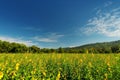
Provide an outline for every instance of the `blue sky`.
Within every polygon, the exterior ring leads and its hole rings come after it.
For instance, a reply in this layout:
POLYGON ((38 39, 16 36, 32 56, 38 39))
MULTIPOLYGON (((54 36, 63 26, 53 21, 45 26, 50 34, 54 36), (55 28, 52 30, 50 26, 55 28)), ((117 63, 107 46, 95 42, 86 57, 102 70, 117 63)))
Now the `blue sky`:
POLYGON ((120 0, 0 0, 0 39, 5 41, 23 43, 27 45, 36 45, 42 48, 46 47, 47 48, 69 47, 78 46, 85 44, 98 42, 102 42, 118 40, 120 39, 120 0))

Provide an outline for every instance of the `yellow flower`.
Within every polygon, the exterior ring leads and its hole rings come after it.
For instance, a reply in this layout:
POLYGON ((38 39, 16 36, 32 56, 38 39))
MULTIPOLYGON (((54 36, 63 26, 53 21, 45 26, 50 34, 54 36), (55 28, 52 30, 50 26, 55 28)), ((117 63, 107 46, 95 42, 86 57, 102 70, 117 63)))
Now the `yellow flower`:
POLYGON ((29 62, 32 62, 31 58, 30 60, 29 58, 29 62))
POLYGON ((108 80, 106 78, 103 80, 108 80))
POLYGON ((107 73, 104 74, 105 78, 107 78, 107 73))
POLYGON ((84 62, 82 61, 84 60, 80 59, 80 63, 84 62))
POLYGON ((0 79, 2 79, 4 74, 2 74, 4 73, 0 71, 0 79))
POLYGON ((25 60, 26 59, 29 57, 25 56, 25 60))
POLYGON ((43 72, 43 75, 46 76, 46 74, 47 73, 43 72))
POLYGON ((0 70, 4 70, 5 66, 3 65, 2 64, 2 69, 0 70))
POLYGON ((92 63, 90 62, 87 64, 91 67, 92 67, 92 63))
POLYGON ((85 57, 87 56, 83 55, 84 60, 87 58, 85 57))
POLYGON ((94 57, 94 54, 92 52, 92 57, 94 57))
POLYGON ((20 69, 19 68, 19 65, 21 64, 17 63, 16 66, 16 70, 20 69))
POLYGON ((35 74, 36 70, 32 70, 34 71, 31 71, 31 74, 35 74))
POLYGON ((38 80, 33 77, 32 78, 32 79, 33 80, 38 80))
POLYGON ((51 80, 49 77, 47 80, 51 80))
POLYGON ((108 68, 109 71, 111 71, 111 68, 108 68))
POLYGON ((107 66, 110 66, 110 63, 108 61, 107 66))
POLYGON ((56 80, 60 80, 60 71, 59 71, 57 76, 56 79, 56 80))

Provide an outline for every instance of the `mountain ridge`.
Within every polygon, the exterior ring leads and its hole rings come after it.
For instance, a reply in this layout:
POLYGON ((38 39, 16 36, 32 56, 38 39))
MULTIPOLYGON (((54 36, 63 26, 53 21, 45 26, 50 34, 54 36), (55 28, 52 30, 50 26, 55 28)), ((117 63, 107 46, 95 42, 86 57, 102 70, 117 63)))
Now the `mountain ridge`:
POLYGON ((86 44, 80 46, 72 47, 73 48, 81 48, 89 46, 92 46, 97 44, 100 45, 104 45, 105 44, 110 46, 115 45, 116 45, 120 44, 120 40, 115 40, 117 41, 112 41, 106 42, 108 41, 104 42, 99 42, 86 44))

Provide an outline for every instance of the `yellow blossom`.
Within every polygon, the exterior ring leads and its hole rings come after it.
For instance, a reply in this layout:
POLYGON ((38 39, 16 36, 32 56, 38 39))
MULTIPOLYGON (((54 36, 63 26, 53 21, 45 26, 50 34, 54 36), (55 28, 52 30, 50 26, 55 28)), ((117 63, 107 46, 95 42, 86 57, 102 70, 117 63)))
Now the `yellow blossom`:
POLYGON ((92 63, 90 62, 87 64, 91 67, 92 67, 92 63))
POLYGON ((4 73, 0 71, 0 79, 2 79, 4 74, 2 74, 4 73))
POLYGON ((21 64, 17 63, 16 66, 16 70, 20 69, 19 68, 19 65, 21 64))
POLYGON ((29 62, 32 62, 31 58, 30 60, 29 58, 29 62))
POLYGON ((27 57, 26 55, 25 59, 29 58, 27 57))
POLYGON ((110 63, 108 61, 107 66, 110 66, 110 63))
POLYGON ((84 60, 80 59, 80 63, 84 62, 82 61, 84 60))
POLYGON ((6 66, 2 65, 2 69, 1 70, 3 71, 5 67, 6 66))
POLYGON ((86 57, 87 56, 83 55, 83 58, 86 59, 86 57))
POLYGON ((103 80, 108 80, 106 78, 103 80))
POLYGON ((104 74, 105 78, 107 78, 107 73, 104 74))
POLYGON ((108 68, 109 71, 111 71, 111 68, 108 68))
POLYGON ((94 54, 92 52, 92 57, 94 57, 94 54))
POLYGON ((32 70, 34 71, 31 71, 31 74, 35 74, 36 70, 32 70))
POLYGON ((56 79, 56 80, 60 80, 60 71, 59 71, 57 76, 56 79))
POLYGON ((43 72, 43 75, 46 76, 46 74, 47 73, 43 72))
POLYGON ((38 79, 35 79, 33 76, 31 80, 36 80, 38 79))

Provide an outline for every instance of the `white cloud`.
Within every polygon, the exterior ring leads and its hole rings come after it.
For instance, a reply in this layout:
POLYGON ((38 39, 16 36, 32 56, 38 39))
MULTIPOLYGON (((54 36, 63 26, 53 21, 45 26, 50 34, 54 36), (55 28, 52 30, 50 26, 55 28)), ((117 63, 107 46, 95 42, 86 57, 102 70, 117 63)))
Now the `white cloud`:
POLYGON ((21 43, 29 46, 34 45, 35 45, 32 41, 28 40, 24 40, 21 38, 16 38, 3 36, 0 36, 0 40, 11 42, 21 43))
POLYGON ((81 45, 72 45, 70 46, 69 47, 69 48, 73 48, 81 45))
POLYGON ((34 40, 41 42, 58 42, 58 39, 64 36, 65 35, 59 35, 55 33, 51 33, 49 34, 45 37, 37 37, 39 36, 34 37, 34 40))
POLYGON ((114 9, 108 12, 99 11, 98 10, 99 14, 97 14, 97 16, 89 20, 88 19, 88 23, 85 27, 84 30, 86 34, 95 33, 103 34, 104 35, 110 37, 120 37, 120 8, 115 8, 117 9, 114 9))
POLYGON ((50 35, 49 38, 57 39, 63 37, 64 35, 57 34, 55 33, 50 33, 52 34, 48 34, 50 35))
POLYGON ((37 41, 42 42, 57 42, 57 40, 46 38, 35 37, 34 39, 37 41))

